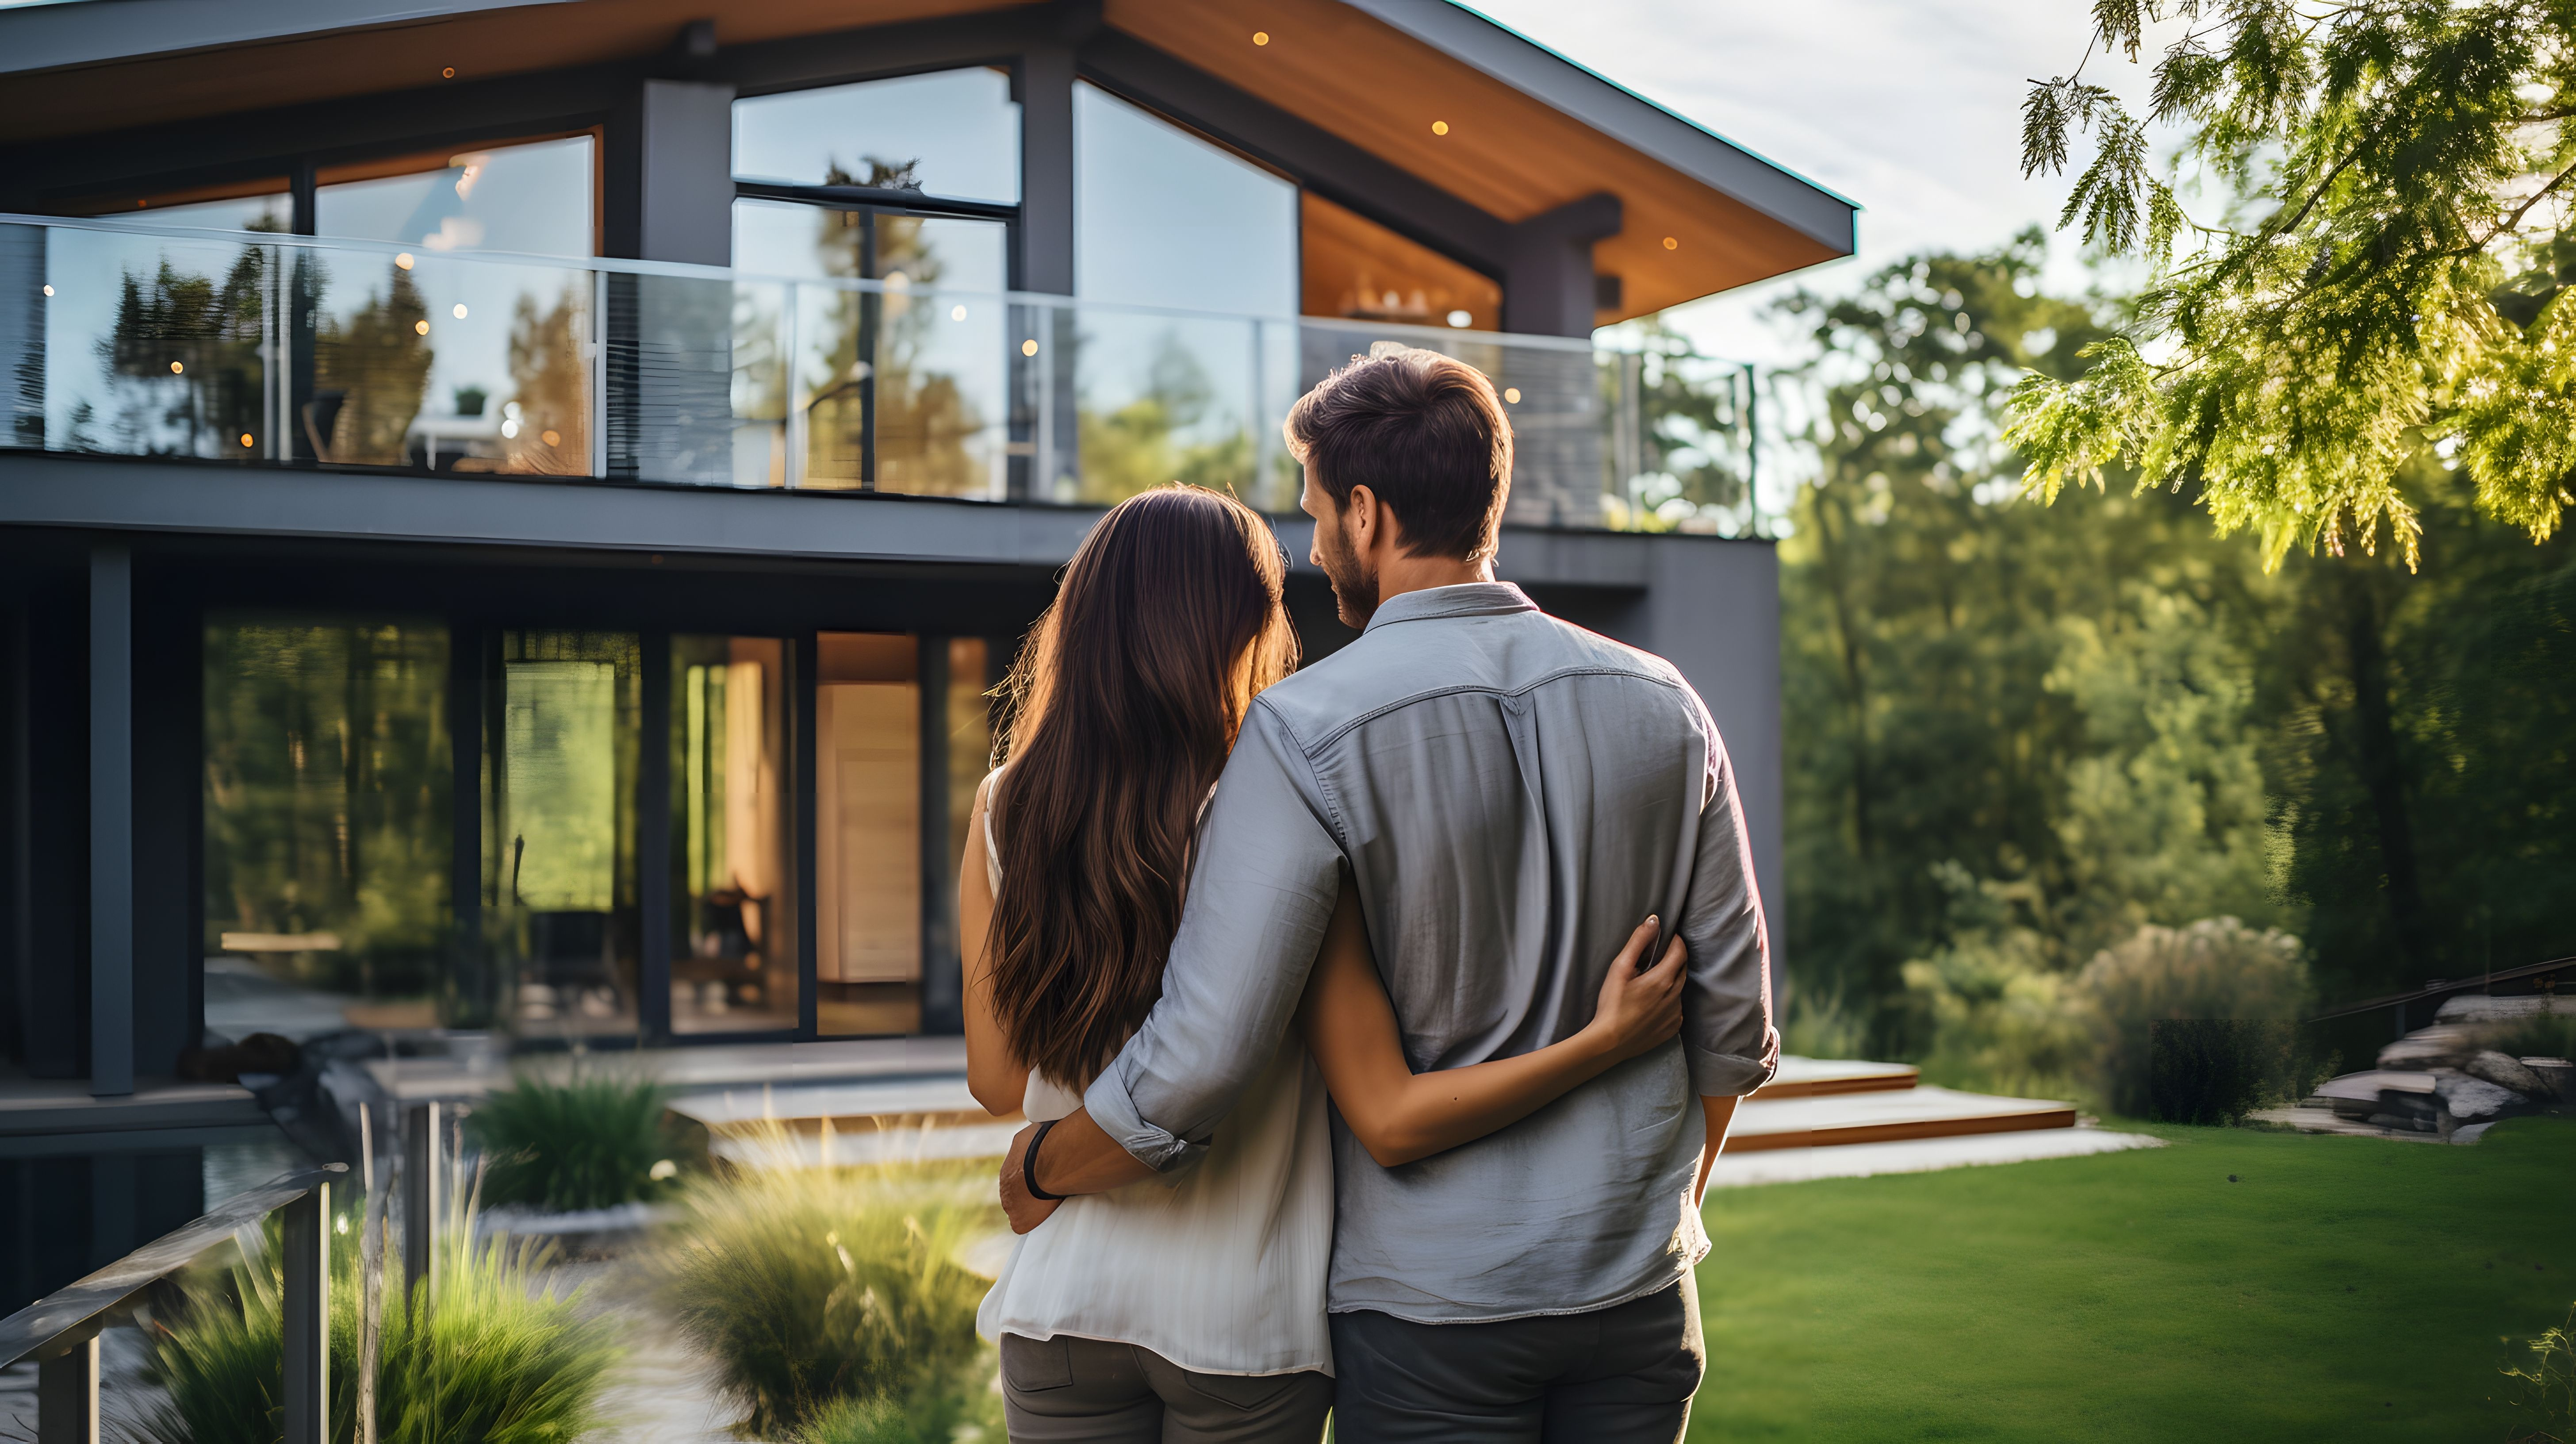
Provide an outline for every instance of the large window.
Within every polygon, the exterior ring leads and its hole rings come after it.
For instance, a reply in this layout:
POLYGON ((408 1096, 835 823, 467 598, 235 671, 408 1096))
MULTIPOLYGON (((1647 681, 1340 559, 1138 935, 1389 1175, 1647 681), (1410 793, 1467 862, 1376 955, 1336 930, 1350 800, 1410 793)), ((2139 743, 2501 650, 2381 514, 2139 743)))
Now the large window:
POLYGON ((497 702, 486 718, 484 866, 487 941, 505 987, 503 1014, 522 1035, 572 1037, 637 1031, 639 995, 635 785, 640 715, 638 638, 632 633, 508 631, 501 634, 497 702))
POLYGON ((1292 183, 1086 83, 1075 94, 1076 293, 1086 301, 1284 317, 1297 314, 1297 189, 1292 183))
POLYGON ((1020 199, 1020 107, 1011 101, 1009 76, 1001 70, 981 67, 744 98, 734 105, 734 173, 741 181, 804 185, 871 186, 922 191, 930 196, 1009 204, 1020 199))
POLYGON ((393 242, 435 252, 491 251, 581 257, 595 254, 595 143, 589 135, 331 168, 321 171, 315 197, 315 231, 320 236, 393 242))
POLYGON ((787 643, 775 637, 679 636, 672 641, 672 903, 671 1026, 675 1033, 793 1030, 798 1025, 798 948, 788 711, 787 643))
POLYGON ((452 758, 445 720, 448 635, 436 622, 218 616, 209 619, 203 633, 205 1007, 208 1030, 235 1039, 261 1031, 302 1038, 350 1027, 427 1028, 452 1019, 449 878, 452 758))

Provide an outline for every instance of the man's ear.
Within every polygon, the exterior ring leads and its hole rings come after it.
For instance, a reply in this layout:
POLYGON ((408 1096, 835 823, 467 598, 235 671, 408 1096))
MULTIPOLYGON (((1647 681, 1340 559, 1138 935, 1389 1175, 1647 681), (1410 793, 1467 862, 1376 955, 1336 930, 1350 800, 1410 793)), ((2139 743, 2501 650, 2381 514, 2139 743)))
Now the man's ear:
POLYGON ((1386 523, 1386 513, 1371 489, 1363 485, 1354 485, 1343 506, 1346 538, 1353 551, 1362 555, 1369 550, 1386 523))

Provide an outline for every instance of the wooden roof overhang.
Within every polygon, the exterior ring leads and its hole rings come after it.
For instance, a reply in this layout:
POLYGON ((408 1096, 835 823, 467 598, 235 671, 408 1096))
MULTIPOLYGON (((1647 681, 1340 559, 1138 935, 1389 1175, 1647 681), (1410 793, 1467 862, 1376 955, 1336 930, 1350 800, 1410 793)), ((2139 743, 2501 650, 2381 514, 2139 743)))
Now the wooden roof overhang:
MULTIPOLYGON (((1419 186, 1411 204, 1373 205, 1309 166, 1283 165, 1325 194, 1404 228, 1400 212, 1422 209, 1465 220, 1425 239, 1498 276, 1509 227, 1614 197, 1617 230, 1594 241, 1595 269, 1621 278, 1620 303, 1595 319, 1622 320, 1852 253, 1855 206, 1471 12, 1441 0, 1098 0, 1085 4, 958 0, 603 0, 86 0, 0 12, 0 145, 21 151, 51 140, 393 93, 485 84, 546 71, 653 66, 687 26, 714 11, 714 75, 739 69, 727 61, 843 36, 855 56, 869 53, 865 31, 894 27, 990 30, 997 60, 1040 38, 1059 38, 1106 81, 1154 104, 1153 73, 1220 88, 1375 161, 1377 192, 1419 186)), ((1164 109, 1275 164, 1279 161, 1185 101, 1164 109)))

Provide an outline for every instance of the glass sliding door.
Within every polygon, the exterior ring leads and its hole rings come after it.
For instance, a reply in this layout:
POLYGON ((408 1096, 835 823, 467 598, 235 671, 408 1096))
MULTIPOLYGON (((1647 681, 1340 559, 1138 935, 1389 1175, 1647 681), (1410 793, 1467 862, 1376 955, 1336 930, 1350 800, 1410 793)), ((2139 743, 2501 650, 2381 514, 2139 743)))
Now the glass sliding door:
POLYGON ((633 1034, 637 1029, 639 936, 636 883, 636 772, 640 715, 638 638, 632 634, 518 630, 501 633, 498 697, 486 723, 484 866, 492 953, 503 964, 510 994, 504 1017, 525 1037, 633 1034))
POLYGON ((303 1039, 348 1028, 427 1029, 451 1020, 448 967, 451 752, 446 721, 447 629, 436 622, 216 614, 203 630, 203 868, 205 1025, 235 1042, 257 1031, 303 1039))
POLYGON ((798 1025, 798 961, 787 719, 787 644, 779 638, 685 635, 672 639, 672 904, 671 1027, 676 1034, 792 1030, 798 1025))
POLYGON ((923 943, 919 642, 908 634, 824 633, 819 637, 816 709, 817 973, 818 1032, 826 1036, 911 1033, 920 1028, 923 943))

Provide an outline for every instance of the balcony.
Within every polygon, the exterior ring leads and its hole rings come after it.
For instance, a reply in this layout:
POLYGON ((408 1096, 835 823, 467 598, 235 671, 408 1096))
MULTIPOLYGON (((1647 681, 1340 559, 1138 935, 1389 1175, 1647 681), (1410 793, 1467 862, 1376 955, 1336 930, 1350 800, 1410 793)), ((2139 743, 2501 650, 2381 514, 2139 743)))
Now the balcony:
POLYGON ((1339 364, 1384 344, 1427 346, 1491 376, 1517 429, 1512 522, 1571 529, 1668 527, 1751 532, 1755 517, 1668 503, 1675 445, 1695 448, 1694 463, 1740 478, 1749 470, 1749 406, 1732 370, 1701 371, 1687 407, 1672 404, 1673 359, 1581 341, 1378 320, 1270 317, 1103 305, 1044 294, 971 292, 885 281, 791 279, 664 263, 465 254, 303 237, 17 217, 0 220, 0 447, 331 471, 600 479, 683 487, 848 492, 1099 506, 1170 479, 1229 489, 1268 512, 1293 512, 1300 480, 1278 426, 1295 397, 1339 364))

